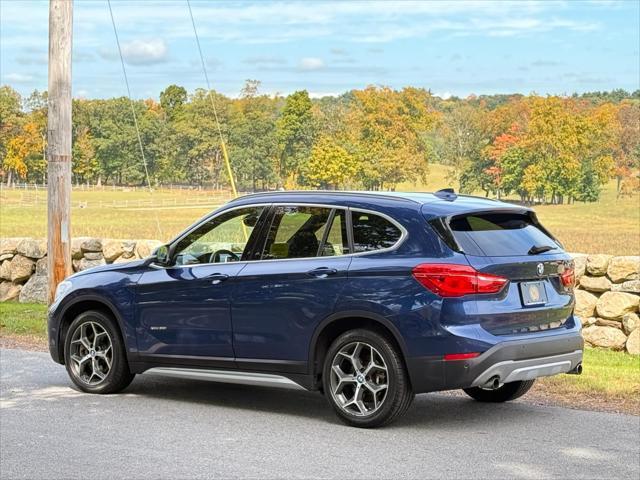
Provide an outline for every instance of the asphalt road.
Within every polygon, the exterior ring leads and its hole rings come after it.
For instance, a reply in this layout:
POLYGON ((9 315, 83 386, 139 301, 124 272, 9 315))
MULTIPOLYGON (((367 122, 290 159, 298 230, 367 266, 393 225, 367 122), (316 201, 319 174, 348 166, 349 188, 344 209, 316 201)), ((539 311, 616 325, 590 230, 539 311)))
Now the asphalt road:
POLYGON ((376 430, 360 430, 342 425, 319 394, 303 392, 141 376, 123 394, 104 396, 83 394, 71 388, 64 367, 53 363, 47 354, 12 350, 0 350, 0 478, 91 478, 341 478, 595 478, 640 479, 640 417, 537 406, 520 401, 507 404, 483 405, 464 398, 438 394, 420 395, 405 417, 390 426, 376 430))

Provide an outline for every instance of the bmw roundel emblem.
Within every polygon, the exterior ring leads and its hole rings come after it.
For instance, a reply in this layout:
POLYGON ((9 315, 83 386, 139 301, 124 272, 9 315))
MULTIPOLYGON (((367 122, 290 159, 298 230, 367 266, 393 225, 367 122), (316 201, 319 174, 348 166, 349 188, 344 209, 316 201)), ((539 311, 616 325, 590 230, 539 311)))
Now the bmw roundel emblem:
POLYGON ((544 266, 542 263, 538 263, 536 268, 538 276, 542 276, 544 272, 544 266))

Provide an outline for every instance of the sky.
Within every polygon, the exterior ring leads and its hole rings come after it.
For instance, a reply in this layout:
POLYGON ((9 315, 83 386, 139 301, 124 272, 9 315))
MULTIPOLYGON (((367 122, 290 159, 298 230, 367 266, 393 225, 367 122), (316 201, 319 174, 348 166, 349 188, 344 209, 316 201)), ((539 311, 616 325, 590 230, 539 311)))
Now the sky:
MULTIPOLYGON (((339 94, 373 84, 401 88, 405 86, 423 87, 442 97, 503 93, 568 94, 622 88, 631 91, 640 88, 640 1, 450 1, 243 1, 233 2, 190 0, 212 87, 228 96, 237 96, 247 78, 261 81, 260 93, 284 95, 304 88, 314 97, 339 94)), ((157 98, 166 85, 177 84, 190 90, 206 86, 186 0, 111 0, 133 98, 157 98)), ((73 96, 80 98, 104 98, 127 95, 107 0, 74 0, 73 96)), ((0 84, 8 84, 24 95, 47 86, 48 0, 0 0, 0 84)))

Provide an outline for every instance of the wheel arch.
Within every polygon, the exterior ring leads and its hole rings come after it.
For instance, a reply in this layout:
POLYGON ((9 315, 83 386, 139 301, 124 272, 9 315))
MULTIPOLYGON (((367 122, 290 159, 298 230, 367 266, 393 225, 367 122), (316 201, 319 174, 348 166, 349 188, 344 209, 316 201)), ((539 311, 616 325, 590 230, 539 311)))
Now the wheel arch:
POLYGON ((65 364, 64 352, 65 338, 69 327, 75 318, 82 313, 91 310, 96 310, 106 314, 115 319, 118 332, 125 347, 128 357, 128 349, 126 345, 122 319, 118 311, 113 304, 103 297, 96 295, 83 295, 73 299, 65 306, 60 314, 57 343, 58 353, 61 363, 65 364))
POLYGON ((326 354, 330 345, 338 336, 347 331, 359 328, 369 328, 385 336, 396 345, 406 365, 407 350, 405 344, 396 326, 390 321, 384 317, 370 312, 354 310, 337 313, 328 317, 319 324, 312 337, 309 352, 309 373, 312 377, 315 388, 319 388, 322 368, 326 354))

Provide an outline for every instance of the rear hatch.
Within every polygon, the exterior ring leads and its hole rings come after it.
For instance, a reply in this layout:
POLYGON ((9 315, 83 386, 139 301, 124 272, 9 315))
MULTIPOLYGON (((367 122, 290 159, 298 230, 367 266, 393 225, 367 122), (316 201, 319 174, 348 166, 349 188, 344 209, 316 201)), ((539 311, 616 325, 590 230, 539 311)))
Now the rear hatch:
POLYGON ((563 250, 561 244, 540 224, 533 212, 527 209, 514 207, 510 208, 476 209, 466 213, 457 213, 451 216, 431 218, 429 222, 451 248, 465 255, 470 265, 480 272, 506 278, 510 281, 499 293, 476 295, 477 320, 484 329, 495 335, 513 335, 562 328, 571 317, 573 306, 573 262, 563 250))

